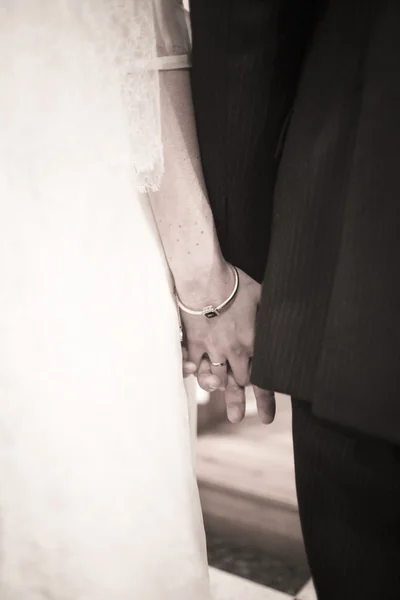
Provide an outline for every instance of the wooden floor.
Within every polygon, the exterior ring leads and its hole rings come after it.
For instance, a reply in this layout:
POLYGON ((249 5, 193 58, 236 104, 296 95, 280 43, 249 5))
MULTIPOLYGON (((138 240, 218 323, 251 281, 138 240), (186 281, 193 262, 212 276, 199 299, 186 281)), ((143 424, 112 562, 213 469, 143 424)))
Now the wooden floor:
POLYGON ((210 573, 212 596, 214 600, 317 600, 316 595, 311 581, 294 597, 288 595, 266 587, 253 583, 249 581, 227 573, 211 568, 210 573))
POLYGON ((216 533, 227 536, 240 542, 256 545, 282 558, 298 563, 305 562, 305 558, 296 500, 291 432, 291 412, 289 399, 284 396, 277 396, 277 416, 274 424, 270 426, 261 425, 251 407, 245 421, 238 425, 223 423, 200 435, 198 442, 198 479, 206 527, 216 533))

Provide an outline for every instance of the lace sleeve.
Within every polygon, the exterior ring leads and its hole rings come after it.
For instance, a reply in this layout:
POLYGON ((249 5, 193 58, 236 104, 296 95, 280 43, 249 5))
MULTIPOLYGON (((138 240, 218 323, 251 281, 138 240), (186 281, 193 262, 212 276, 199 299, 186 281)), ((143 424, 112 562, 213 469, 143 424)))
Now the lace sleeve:
POLYGON ((190 67, 191 40, 190 35, 189 13, 185 8, 182 0, 153 0, 157 39, 157 65, 159 70, 186 68, 190 67))
POLYGON ((185 13, 182 4, 176 0, 152 0, 131 0, 0 0, 0 156, 5 148, 14 154, 19 165, 34 159, 41 165, 54 158, 54 148, 58 148, 63 157, 79 150, 86 156, 95 155, 99 161, 119 169, 127 168, 139 192, 160 188, 163 171, 163 159, 158 62, 157 42, 162 55, 187 54, 189 50, 189 37, 184 18, 185 13), (90 136, 85 134, 90 126, 90 136))

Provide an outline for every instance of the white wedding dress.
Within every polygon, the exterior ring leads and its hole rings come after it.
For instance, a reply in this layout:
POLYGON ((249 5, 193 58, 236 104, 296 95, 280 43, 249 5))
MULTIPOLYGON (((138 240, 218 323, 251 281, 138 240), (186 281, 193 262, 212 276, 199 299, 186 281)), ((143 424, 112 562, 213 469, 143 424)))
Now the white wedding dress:
MULTIPOLYGON (((63 112, 49 127, 44 107, 43 122, 31 123, 29 139, 18 139, 19 129, 8 125, 11 118, 17 124, 26 117, 26 100, 23 89, 19 98, 14 100, 13 114, 0 113, 0 600, 210 600, 203 526, 195 477, 189 405, 182 379, 179 332, 171 280, 146 196, 137 196, 129 169, 112 167, 98 141, 112 136, 113 124, 96 118, 91 106, 79 106, 79 97, 69 97, 63 109, 76 111, 76 121, 63 122, 63 112), (53 151, 75 138, 82 141, 54 165, 51 153, 45 165, 31 154, 14 152, 19 143, 33 146, 36 138, 50 135, 53 151)), ((176 0, 156 0, 159 44, 177 59, 160 60, 160 68, 185 66, 190 48, 182 4, 176 0)), ((8 60, 4 38, 0 38, 0 60, 8 60)), ((49 114, 55 119, 54 102, 49 89, 49 114)))

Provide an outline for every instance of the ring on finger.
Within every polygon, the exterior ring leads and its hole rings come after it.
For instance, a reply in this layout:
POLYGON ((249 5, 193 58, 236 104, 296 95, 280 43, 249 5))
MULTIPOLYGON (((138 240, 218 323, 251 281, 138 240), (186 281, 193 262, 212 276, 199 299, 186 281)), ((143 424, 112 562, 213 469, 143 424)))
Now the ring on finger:
POLYGON ((224 362, 212 362, 211 360, 211 365, 214 367, 225 367, 227 366, 227 362, 226 361, 224 362))

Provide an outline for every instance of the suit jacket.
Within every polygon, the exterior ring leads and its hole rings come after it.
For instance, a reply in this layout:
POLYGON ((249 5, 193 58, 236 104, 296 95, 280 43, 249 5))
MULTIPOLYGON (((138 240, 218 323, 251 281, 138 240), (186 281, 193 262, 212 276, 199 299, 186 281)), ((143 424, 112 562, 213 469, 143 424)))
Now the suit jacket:
POLYGON ((396 442, 400 442, 400 130, 400 1, 388 0, 191 0, 193 43, 193 95, 205 177, 222 249, 226 258, 265 284, 258 319, 252 379, 255 384, 311 401, 316 414, 340 424, 396 442))

